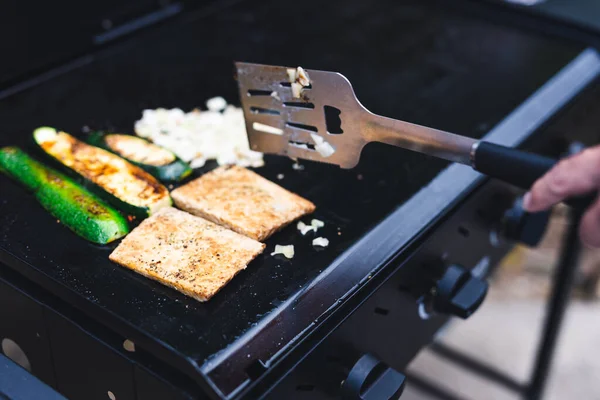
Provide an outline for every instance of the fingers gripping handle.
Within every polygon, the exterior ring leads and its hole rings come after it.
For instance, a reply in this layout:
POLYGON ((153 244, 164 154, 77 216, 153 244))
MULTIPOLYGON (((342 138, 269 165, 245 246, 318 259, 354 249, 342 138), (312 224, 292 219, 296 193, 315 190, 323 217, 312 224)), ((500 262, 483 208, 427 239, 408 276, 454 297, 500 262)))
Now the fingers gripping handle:
MULTIPOLYGON (((473 168, 478 171, 486 175, 503 181, 521 188, 525 190, 529 190, 535 182, 549 171, 558 161, 542 156, 486 142, 479 142, 473 152, 472 157, 473 168)), ((568 205, 577 208, 587 208, 595 199, 595 195, 591 194, 586 196, 569 199, 564 202, 568 205)))

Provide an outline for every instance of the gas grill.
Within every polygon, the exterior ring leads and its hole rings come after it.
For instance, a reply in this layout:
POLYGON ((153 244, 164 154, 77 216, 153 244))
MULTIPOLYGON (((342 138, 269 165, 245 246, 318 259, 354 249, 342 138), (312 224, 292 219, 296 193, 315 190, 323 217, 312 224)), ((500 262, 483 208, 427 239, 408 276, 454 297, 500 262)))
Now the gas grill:
MULTIPOLYGON (((292 161, 266 155, 266 166, 255 171, 317 204, 315 217, 326 222, 321 234, 330 240, 329 248, 315 252, 291 225, 267 241, 267 250, 210 301, 203 304, 109 262, 108 257, 114 246, 97 247, 80 240, 54 220, 21 187, 0 175, 0 338, 13 339, 26 355, 32 374, 70 399, 267 399, 393 398, 403 391, 405 367, 451 318, 467 318, 483 303, 493 268, 516 242, 535 244, 544 231, 547 215, 528 216, 519 209, 520 191, 461 166, 384 145, 367 145, 358 168, 347 171, 334 166, 303 162, 304 170, 292 169, 292 161), (276 243, 296 245, 296 257, 289 262, 269 255, 276 243)), ((363 104, 375 113, 558 157, 574 142, 598 143, 599 116, 592 111, 599 105, 600 56, 581 41, 562 38, 553 24, 542 34, 525 23, 520 26, 507 18, 494 19, 486 5, 429 1, 305 1, 296 5, 280 2, 175 3, 94 37, 93 46, 72 51, 60 66, 46 64, 46 70, 15 83, 14 74, 0 93, 0 145, 28 146, 32 129, 45 124, 76 134, 88 128, 131 133, 144 108, 177 107, 189 111, 217 94, 238 105, 233 60, 341 71, 349 78, 363 104)))

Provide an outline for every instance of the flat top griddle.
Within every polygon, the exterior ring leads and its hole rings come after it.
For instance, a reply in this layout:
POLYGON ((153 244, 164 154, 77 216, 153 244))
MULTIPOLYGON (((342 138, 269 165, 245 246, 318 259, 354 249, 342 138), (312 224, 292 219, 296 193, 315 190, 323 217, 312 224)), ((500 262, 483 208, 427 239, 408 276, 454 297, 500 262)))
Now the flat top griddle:
MULTIPOLYGON (((0 101, 0 144, 28 146, 33 128, 42 125, 54 126, 77 135, 86 127, 131 133, 144 108, 179 107, 186 111, 202 106, 207 98, 220 95, 237 104, 237 88, 233 76, 233 60, 341 71, 352 81, 360 101, 373 112, 475 137, 482 136, 583 50, 580 46, 489 23, 423 1, 331 2, 308 0, 292 10, 286 2, 244 2, 210 12, 202 11, 82 60, 83 66, 34 88, 0 101)), ((268 315, 308 285, 370 231, 447 166, 446 162, 374 143, 365 149, 360 165, 350 172, 333 166, 303 162, 305 170, 295 171, 290 160, 267 156, 265 166, 256 172, 317 203, 315 217, 326 222, 319 234, 330 239, 330 247, 318 252, 292 225, 268 240, 266 251, 210 301, 203 304, 109 262, 108 256, 114 246, 99 247, 81 240, 47 214, 20 186, 0 175, 0 260, 141 344, 163 349, 162 356, 174 363, 185 363, 209 371, 210 360, 226 353, 234 341, 263 323, 268 315), (295 244, 297 254, 292 261, 269 256, 275 244, 295 244), (279 182, 275 176, 284 173, 285 178, 279 182)), ((401 249, 395 248, 377 256, 383 260, 401 249)), ((378 265, 367 258, 360 261, 377 269, 378 265)), ((293 328, 295 319, 283 323, 293 328)))

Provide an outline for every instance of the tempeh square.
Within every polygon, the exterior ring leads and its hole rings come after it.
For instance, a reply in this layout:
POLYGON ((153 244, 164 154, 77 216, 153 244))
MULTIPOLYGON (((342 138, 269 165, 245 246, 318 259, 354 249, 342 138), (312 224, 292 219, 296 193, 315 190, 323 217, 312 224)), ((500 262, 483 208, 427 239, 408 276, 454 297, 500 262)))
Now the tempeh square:
POLYGON ((253 172, 243 167, 233 166, 229 167, 220 167, 180 187, 172 192, 171 196, 177 207, 184 210, 229 228, 239 233, 260 241, 264 240, 283 227, 306 214, 312 213, 315 209, 315 205, 309 201, 289 191, 253 172))
POLYGON ((109 257, 112 261, 179 291, 200 301, 205 301, 211 298, 239 272, 247 267, 250 262, 264 250, 265 245, 261 243, 201 218, 173 208, 169 207, 160 210, 155 214, 146 219, 127 236, 122 241, 109 257))

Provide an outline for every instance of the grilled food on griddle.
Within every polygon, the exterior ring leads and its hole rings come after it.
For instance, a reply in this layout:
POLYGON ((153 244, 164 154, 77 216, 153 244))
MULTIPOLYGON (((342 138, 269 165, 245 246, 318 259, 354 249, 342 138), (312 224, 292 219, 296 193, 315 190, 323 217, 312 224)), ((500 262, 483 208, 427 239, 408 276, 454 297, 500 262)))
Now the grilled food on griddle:
POLYGON ((188 164, 181 160, 172 152, 168 150, 139 137, 131 135, 99 132, 92 133, 87 139, 88 143, 107 150, 120 156, 132 163, 140 167, 162 182, 176 182, 180 181, 189 175, 192 171, 188 164))
POLYGON ((62 174, 47 167, 33 159, 19 148, 13 147, 0 148, 0 170, 32 191, 40 204, 62 223, 77 234, 85 239, 98 244, 106 244, 126 235, 129 231, 127 223, 123 216, 92 194, 62 174))
POLYGON ((264 249, 264 244, 203 219, 168 206, 146 219, 127 236, 122 241, 109 257, 112 261, 179 291, 200 301, 206 301, 214 295, 264 249))
MULTIPOLYGON (((36 143, 66 174, 55 171, 32 159, 17 148, 0 149, 0 169, 32 190, 41 204, 73 231, 94 243, 105 244, 127 235, 109 256, 111 261, 177 290, 200 301, 207 301, 264 250, 265 245, 261 242, 290 223, 315 210, 314 204, 247 169, 243 165, 262 166, 262 154, 251 151, 247 146, 241 110, 226 105, 223 99, 215 98, 208 102, 209 112, 194 112, 189 119, 212 126, 215 132, 212 136, 205 132, 204 138, 214 142, 206 143, 195 137, 189 137, 191 152, 187 155, 200 165, 207 159, 215 158, 222 166, 174 190, 172 195, 179 210, 173 207, 170 192, 158 181, 177 182, 192 172, 191 168, 172 147, 165 147, 136 136, 93 131, 84 142, 64 132, 48 127, 36 128, 33 136, 36 143), (88 187, 124 213, 130 221, 136 216, 142 222, 128 234, 130 228, 124 216, 88 191, 88 187), (231 135, 219 136, 229 125, 236 128, 231 135), (200 154, 194 146, 201 146, 208 153, 200 154)), ((175 137, 181 136, 180 121, 166 127, 151 123, 153 114, 145 112, 146 121, 136 123, 136 129, 150 136, 158 128, 164 140, 166 131, 175 137)), ((281 253, 292 259, 294 245, 277 245, 273 254, 281 253)))
POLYGON ((178 108, 168 109, 161 108, 144 110, 141 119, 135 122, 135 131, 138 136, 145 138, 160 146, 170 150, 193 168, 203 167, 208 160, 214 160, 220 165, 229 165, 233 164, 245 167, 260 167, 264 165, 263 154, 251 150, 248 143, 243 112, 240 108, 228 104, 222 97, 211 98, 206 102, 207 110, 193 110, 187 113, 178 108))
POLYGON ((191 213, 205 218, 256 240, 263 241, 275 232, 306 214, 312 213, 315 209, 314 204, 247 169, 236 166, 220 167, 174 190, 171 194, 176 206, 191 213))
POLYGON ((104 196, 111 203, 126 212, 141 217, 151 215, 160 209, 172 204, 167 188, 161 184, 150 174, 120 157, 110 152, 83 142, 64 132, 59 132, 52 128, 44 127, 36 129, 34 136, 36 143, 48 154, 70 169, 102 190, 97 193, 104 196))

